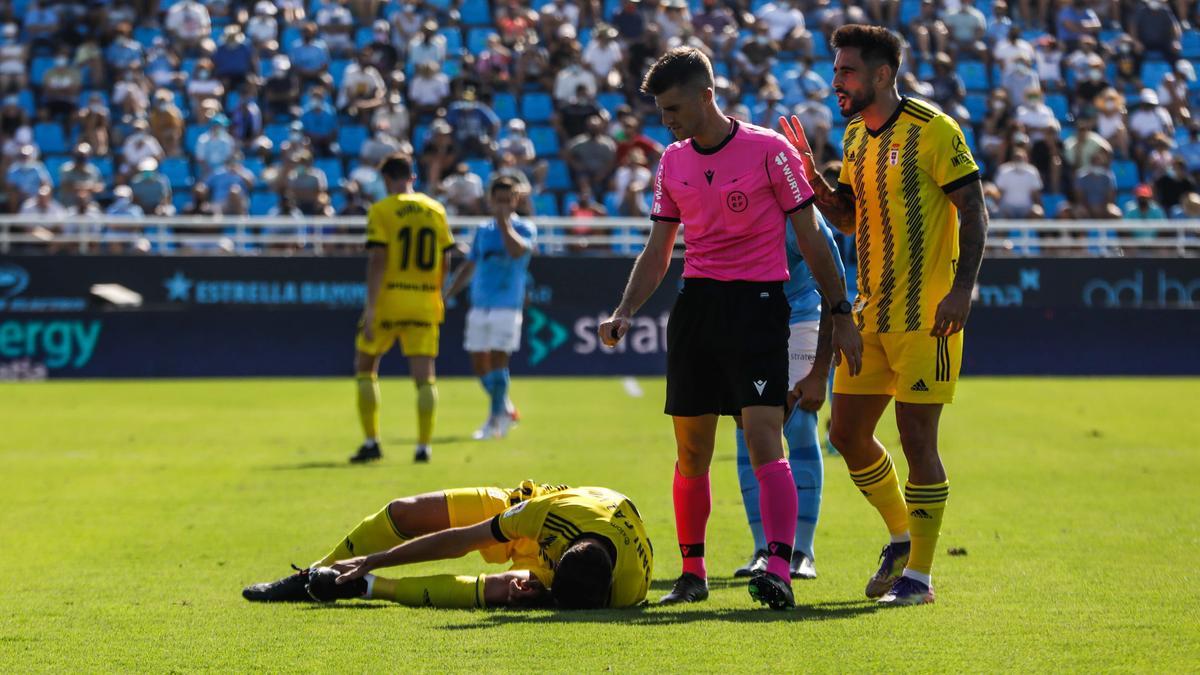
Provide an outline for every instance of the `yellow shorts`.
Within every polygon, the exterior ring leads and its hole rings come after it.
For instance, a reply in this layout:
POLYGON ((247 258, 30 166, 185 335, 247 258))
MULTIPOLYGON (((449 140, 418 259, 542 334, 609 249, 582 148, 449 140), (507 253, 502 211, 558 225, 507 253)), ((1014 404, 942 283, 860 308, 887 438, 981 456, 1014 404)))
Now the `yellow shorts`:
POLYGON ((862 371, 856 376, 850 377, 844 361, 835 371, 833 390, 835 394, 890 395, 898 401, 908 403, 947 404, 952 402, 960 370, 963 345, 963 331, 947 337, 932 337, 926 332, 884 333, 863 333, 862 371))
MULTIPOLYGON (((447 489, 443 493, 446 499, 451 527, 460 527, 472 525, 493 518, 509 508, 513 502, 509 500, 513 492, 493 487, 447 489)), ((545 567, 539 556, 540 551, 537 542, 522 539, 503 543, 497 543, 479 551, 486 562, 499 564, 512 561, 512 569, 538 571, 545 567)))
POLYGON ((408 322, 377 321, 373 331, 373 339, 368 341, 363 331, 363 326, 360 320, 356 337, 355 345, 358 352, 374 356, 381 355, 389 351, 398 338, 400 342, 402 354, 406 356, 422 356, 437 357, 439 348, 440 326, 435 324, 408 322))

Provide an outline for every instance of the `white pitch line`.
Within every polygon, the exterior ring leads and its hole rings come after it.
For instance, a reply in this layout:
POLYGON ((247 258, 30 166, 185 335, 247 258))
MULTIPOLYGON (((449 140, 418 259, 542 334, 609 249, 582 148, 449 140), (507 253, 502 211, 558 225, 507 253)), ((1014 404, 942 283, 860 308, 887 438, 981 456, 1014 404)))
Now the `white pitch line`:
POLYGON ((626 377, 622 379, 622 384, 625 391, 630 397, 639 398, 643 396, 644 392, 634 377, 626 377))

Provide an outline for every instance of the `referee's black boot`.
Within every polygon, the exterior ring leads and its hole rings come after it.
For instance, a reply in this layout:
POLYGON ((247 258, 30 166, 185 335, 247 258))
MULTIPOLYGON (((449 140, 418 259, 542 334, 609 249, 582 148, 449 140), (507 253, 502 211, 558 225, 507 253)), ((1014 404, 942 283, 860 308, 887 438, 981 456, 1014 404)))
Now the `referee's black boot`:
POLYGON ((670 592, 660 598, 659 604, 663 605, 698 602, 707 600, 709 593, 706 581, 691 573, 685 572, 678 578, 670 592))
POLYGON ((365 441, 360 447, 355 455, 350 458, 350 463, 364 463, 379 460, 382 456, 381 448, 377 441, 365 441))

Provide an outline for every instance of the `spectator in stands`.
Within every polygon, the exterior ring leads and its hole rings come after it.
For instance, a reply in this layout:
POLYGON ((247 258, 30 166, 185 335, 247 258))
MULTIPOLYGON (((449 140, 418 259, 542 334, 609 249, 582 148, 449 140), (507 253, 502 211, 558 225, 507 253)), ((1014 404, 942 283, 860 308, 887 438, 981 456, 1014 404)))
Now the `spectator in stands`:
POLYGON ((134 64, 142 65, 145 55, 142 45, 132 37, 132 26, 126 22, 121 22, 116 28, 116 32, 112 41, 104 51, 104 59, 110 71, 110 75, 115 78, 119 77, 134 64))
POLYGON ((1111 168, 1112 157, 1110 151, 1100 148, 1091 154, 1087 163, 1075 173, 1075 200, 1080 217, 1094 219, 1119 219, 1123 213, 1116 203, 1117 193, 1116 177, 1111 168))
POLYGON ((449 79, 435 63, 425 62, 416 66, 416 73, 409 83, 409 102, 417 119, 422 120, 434 115, 438 109, 444 104, 450 93, 449 79))
POLYGON ((271 70, 264 83, 264 101, 268 118, 274 118, 280 116, 293 114, 300 96, 300 87, 299 78, 294 75, 291 68, 290 59, 282 54, 278 54, 271 58, 271 70))
POLYGON ((540 7, 538 23, 543 34, 553 34, 561 24, 580 25, 580 7, 574 2, 567 0, 551 0, 540 7))
POLYGON ((991 52, 994 63, 1000 67, 1002 76, 1008 73, 1018 59, 1024 58, 1030 62, 1035 61, 1036 55, 1033 45, 1022 37, 1020 27, 1014 25, 1010 27, 1006 35, 995 44, 991 52))
POLYGON ((133 194, 131 188, 127 185, 119 185, 113 188, 113 200, 105 211, 105 214, 114 216, 135 217, 139 218, 144 217, 144 211, 133 200, 133 194))
POLYGON ((187 76, 180 71, 180 61, 177 54, 167 46, 165 39, 161 36, 156 36, 146 52, 145 63, 143 71, 156 87, 180 89, 186 84, 187 76))
POLYGON ((1000 191, 999 209, 1002 217, 1018 219, 1041 218, 1045 215, 1041 203, 1041 193, 1044 187, 1042 179, 1036 167, 1030 163, 1027 152, 1023 149, 1017 149, 1013 151, 1012 160, 1001 165, 996 172, 995 185, 1000 191))
POLYGON ((60 219, 67 214, 65 207, 59 202, 53 198, 53 192, 49 183, 38 187, 33 194, 23 199, 17 212, 21 215, 35 215, 48 216, 47 220, 60 219))
POLYGON ((407 50, 409 63, 418 68, 423 65, 431 65, 439 71, 447 56, 447 45, 446 38, 438 33, 438 23, 433 20, 427 20, 422 25, 421 33, 411 39, 407 50))
POLYGON ((92 89, 101 89, 106 87, 108 83, 108 70, 105 65, 104 52, 95 37, 89 37, 75 49, 73 64, 80 69, 81 73, 88 75, 88 82, 84 83, 92 89))
MULTIPOLYGON (((693 29, 699 33, 706 27, 710 27, 719 34, 730 28, 737 30, 738 22, 730 7, 719 0, 702 0, 702 9, 693 16, 693 29)), ((799 25, 803 26, 803 14, 801 16, 799 25)), ((627 37, 622 33, 623 38, 627 37)))
POLYGON ((255 48, 246 38, 239 25, 232 24, 225 27, 221 44, 213 54, 213 72, 216 78, 220 80, 226 91, 232 91, 237 89, 252 76, 256 77, 259 67, 257 52, 255 48))
POLYGON ((1187 139, 1181 143, 1178 150, 1180 157, 1184 160, 1187 170, 1193 174, 1200 174, 1200 124, 1193 122, 1188 127, 1187 139))
POLYGON ((1134 158, 1143 161, 1150 151, 1150 140, 1157 134, 1162 134, 1168 137, 1174 137, 1174 127, 1170 115, 1161 105, 1157 95, 1151 88, 1143 88, 1133 110, 1129 114, 1128 126, 1130 133, 1134 158))
POLYGON ((370 120, 371 116, 384 102, 388 90, 381 74, 370 62, 370 53, 359 52, 354 62, 348 65, 343 75, 338 89, 337 108, 345 112, 352 117, 357 117, 364 124, 370 120))
POLYGON ((1040 81, 1036 72, 1032 66, 1033 61, 1025 55, 1021 55, 1013 59, 1008 70, 1002 75, 1002 85, 1008 92, 1010 102, 1016 102, 1025 100, 1026 92, 1032 89, 1041 90, 1040 81))
MULTIPOLYGON (((358 195, 368 206, 386 197, 386 188, 378 168, 378 164, 369 164, 364 161, 352 169, 347 177, 348 184, 354 186, 358 195)), ((341 215, 346 215, 344 209, 341 215)))
POLYGON ((602 83, 605 89, 620 89, 622 85, 621 75, 625 69, 625 57, 623 47, 617 39, 617 30, 609 25, 602 25, 597 28, 592 40, 583 53, 582 60, 595 76, 598 82, 602 83))
POLYGON ((620 141, 617 145, 615 160, 617 164, 624 164, 627 154, 636 149, 641 151, 646 159, 648 167, 656 165, 665 148, 657 141, 643 133, 641 119, 634 114, 630 113, 620 117, 621 134, 620 141))
POLYGON ((256 49, 272 54, 280 49, 278 41, 279 29, 276 17, 278 11, 272 0, 258 0, 254 5, 254 14, 246 21, 245 32, 251 43, 256 49))
POLYGON ((464 162, 457 163, 452 172, 439 182, 437 190, 438 198, 445 206, 449 214, 466 215, 481 215, 485 213, 483 204, 484 188, 480 176, 470 170, 469 166, 464 162))
POLYGON ((793 106, 812 98, 823 100, 828 97, 831 92, 831 88, 827 80, 819 73, 813 69, 813 57, 804 57, 798 60, 798 71, 789 71, 780 84, 783 90, 785 104, 793 106))
MULTIPOLYGON (((525 123, 519 119, 511 119, 507 125, 506 132, 498 143, 497 156, 499 157, 497 171, 510 166, 522 174, 520 181, 527 186, 531 183, 537 185, 539 190, 544 185, 549 164, 544 160, 538 158, 534 144, 527 134, 525 123)), ((530 190, 526 190, 526 200, 530 190)))
POLYGON ((223 216, 244 216, 248 215, 249 205, 248 193, 239 185, 234 185, 229 190, 224 200, 213 200, 212 207, 214 215, 223 216))
POLYGON ((444 174, 460 161, 461 155, 454 141, 452 127, 443 119, 435 119, 430 126, 430 137, 421 151, 418 161, 421 171, 418 175, 422 176, 430 187, 439 185, 444 174))
POLYGON ((594 93, 581 83, 577 86, 573 96, 565 101, 561 101, 552 115, 551 121, 558 133, 561 141, 566 142, 585 131, 588 119, 593 116, 603 116, 603 110, 596 101, 594 93))
POLYGON ((665 42, 657 25, 649 24, 643 33, 641 39, 627 45, 628 67, 624 79, 626 83, 626 98, 631 102, 637 104, 640 99, 638 91, 642 78, 649 67, 666 51, 665 42))
POLYGON ((238 151, 239 144, 229 131, 229 120, 225 115, 219 114, 212 119, 207 130, 200 134, 197 139, 194 151, 194 158, 201 177, 206 177, 228 162, 238 151))
POLYGON ((324 40, 318 38, 318 29, 316 23, 306 22, 300 27, 301 37, 300 41, 288 47, 288 55, 293 75, 298 78, 302 87, 312 84, 322 84, 332 87, 332 79, 328 71, 331 61, 330 51, 324 40))
MULTIPOLYGON (((1174 72, 1168 72, 1163 75, 1161 83, 1157 87, 1156 92, 1163 107, 1167 110, 1176 126, 1186 126, 1191 118, 1188 82, 1174 72)), ((1180 62, 1186 64, 1186 60, 1180 62)))
POLYGON ((32 47, 36 50, 55 47, 57 35, 60 29, 60 18, 54 2, 41 3, 36 0, 32 0, 28 3, 23 21, 23 26, 25 34, 32 47))
POLYGON ((951 50, 959 61, 969 58, 984 60, 987 53, 987 47, 985 42, 987 21, 983 13, 975 7, 975 0, 961 0, 958 9, 944 13, 943 21, 949 32, 951 50))
POLYGON ((26 87, 28 83, 27 68, 29 47, 19 39, 17 25, 13 23, 5 23, 0 30, 0 94, 7 94, 11 92, 18 92, 26 87))
POLYGON ((81 190, 92 194, 90 198, 104 189, 104 180, 98 167, 91 162, 92 148, 86 143, 80 143, 75 148, 71 160, 60 167, 58 179, 59 191, 59 201, 68 207, 73 207, 81 190))
POLYGON ((783 92, 772 74, 768 74, 762 86, 757 93, 754 105, 751 109, 751 123, 768 128, 778 124, 779 117, 791 115, 791 109, 783 104, 783 92))
POLYGON ((604 123, 600 116, 594 115, 587 120, 585 132, 571 140, 567 145, 564 152, 566 162, 571 171, 574 183, 581 196, 585 194, 595 197, 602 196, 615 165, 616 143, 604 133, 604 123))
POLYGON ((129 180, 129 186, 133 194, 133 200, 146 214, 164 216, 173 215, 175 210, 172 204, 172 191, 168 179, 158 171, 158 161, 152 156, 147 156, 140 160, 136 166, 137 173, 129 180))
POLYGON ((423 15, 419 12, 416 3, 409 2, 403 4, 399 12, 393 11, 390 17, 391 22, 393 43, 401 54, 407 53, 408 46, 421 30, 426 20, 423 15))
POLYGON ((119 175, 123 177, 138 169, 146 159, 154 159, 154 170, 156 170, 159 162, 165 155, 163 148, 156 138, 150 133, 148 122, 144 119, 140 118, 133 121, 129 135, 125 138, 122 148, 122 163, 118 171, 119 175))
POLYGON ((101 209, 96 200, 97 191, 91 184, 82 183, 74 185, 69 202, 61 202, 66 212, 65 217, 78 216, 96 216, 101 214, 101 209))
POLYGON ((686 30, 690 30, 691 18, 687 0, 662 0, 654 20, 658 24, 663 37, 667 40, 680 37, 686 30))
POLYGON ((400 91, 392 91, 384 104, 374 112, 371 121, 373 127, 378 128, 381 122, 385 122, 388 133, 398 139, 405 139, 409 137, 409 128, 410 120, 408 108, 404 105, 400 91))
POLYGON ((1153 188, 1163 209, 1169 212, 1177 206, 1185 194, 1197 191, 1200 187, 1197 181, 1187 170, 1184 160, 1180 157, 1174 155, 1154 181, 1153 188))
POLYGON ((1126 120, 1127 115, 1125 98, 1112 87, 1107 87, 1095 100, 1097 115, 1097 132, 1111 144, 1118 157, 1126 158, 1130 157, 1130 140, 1126 120))
POLYGON ((1110 143, 1096 131, 1096 119, 1094 110, 1087 109, 1077 117, 1073 133, 1064 143, 1063 154, 1064 160, 1071 172, 1077 172, 1091 166, 1093 157, 1100 152, 1105 153, 1110 159, 1113 154, 1113 149, 1110 143))
POLYGON ((1085 35, 1096 36, 1102 27, 1099 17, 1090 6, 1089 0, 1060 0, 1060 8, 1056 15, 1056 28, 1055 32, 1068 50, 1073 50, 1080 39, 1085 35))
POLYGON ((803 55, 809 56, 812 52, 812 34, 806 29, 804 15, 797 0, 773 0, 758 8, 754 13, 756 24, 761 23, 767 26, 768 35, 772 41, 776 43, 781 51, 790 52, 799 52, 803 55))
MULTIPOLYGON (((213 215, 213 207, 210 198, 210 190, 206 182, 197 182, 192 187, 188 201, 184 206, 180 214, 184 216, 209 216, 213 215)), ((204 233, 206 230, 198 230, 197 233, 204 233)))
POLYGON ((518 209, 529 206, 528 201, 533 188, 529 175, 521 168, 515 155, 511 152, 499 152, 497 156, 497 163, 489 184, 501 177, 506 177, 513 181, 520 195, 519 202, 525 202, 523 206, 519 205, 518 209))
POLYGON ((182 111, 176 106, 174 97, 169 89, 160 89, 155 92, 153 104, 150 108, 148 115, 149 130, 162 147, 166 156, 177 156, 181 153, 185 124, 182 111))
POLYGON ((332 215, 328 190, 328 181, 324 172, 314 166, 314 158, 311 152, 301 151, 297 159, 297 165, 287 178, 287 195, 289 199, 302 214, 310 216, 319 216, 332 215))
POLYGON ((612 24, 616 28, 621 39, 627 44, 640 40, 648 27, 647 16, 640 10, 640 0, 623 0, 619 11, 612 16, 612 24))
POLYGON ((372 124, 373 135, 365 141, 360 149, 359 156, 363 164, 370 166, 379 166, 387 158, 395 154, 403 153, 407 145, 393 134, 386 118, 380 118, 372 124))
POLYGON ((1116 75, 1114 85, 1125 91, 1138 88, 1141 84, 1141 70, 1142 58, 1141 49, 1130 35, 1123 33, 1116 40, 1112 48, 1113 53, 1110 57, 1111 62, 1115 65, 1116 75))
POLYGON ((597 76, 583 64, 577 45, 567 56, 567 61, 557 74, 554 81, 553 98, 561 104, 567 102, 573 97, 577 97, 579 88, 584 86, 588 97, 594 98, 598 89, 597 76))
POLYGON ((550 90, 553 86, 553 75, 550 69, 548 51, 535 33, 519 38, 512 48, 514 61, 512 91, 523 91, 527 83, 534 83, 544 90, 550 90))
POLYGON ((615 215, 626 217, 649 217, 648 188, 653 179, 646 156, 642 149, 635 147, 626 154, 624 160, 614 174, 612 179, 611 192, 615 197, 617 207, 615 215))
MULTIPOLYGON (((1138 184, 1133 191, 1133 198, 1125 203, 1123 218, 1127 220, 1166 220, 1166 214, 1163 208, 1154 200, 1153 189, 1148 184, 1138 184)), ((1135 237, 1146 239, 1152 239, 1157 237, 1159 233, 1152 229, 1139 229, 1134 232, 1135 237)))
POLYGON ((98 92, 92 92, 88 98, 87 104, 77 110, 74 117, 79 133, 79 140, 90 145, 97 156, 105 156, 109 154, 109 134, 110 114, 108 106, 104 102, 103 96, 98 92))
POLYGON ((41 102, 49 118, 63 123, 64 131, 68 129, 72 117, 76 111, 83 84, 82 70, 70 61, 70 49, 65 47, 58 50, 53 62, 53 66, 44 73, 41 97, 41 102))
POLYGON ((1035 54, 1035 69, 1044 91, 1053 91, 1058 92, 1066 90, 1063 76, 1063 63, 1065 56, 1060 43, 1054 36, 1046 35, 1038 39, 1038 48, 1035 54))
POLYGON ((1182 197, 1178 205, 1171 209, 1170 214, 1170 219, 1200 220, 1200 194, 1193 192, 1189 192, 1182 197))
POLYGON ((241 147, 249 148, 263 138, 264 121, 262 112, 257 101, 257 87, 252 80, 241 84, 237 105, 229 112, 230 126, 230 133, 241 147))
POLYGON ((1016 120, 1023 126, 1031 141, 1031 158, 1041 173, 1051 192, 1057 193, 1061 191, 1061 156, 1059 141, 1061 125, 1054 113, 1045 102, 1042 93, 1039 89, 1031 89, 1026 92, 1025 102, 1017 109, 1016 120))
MULTIPOLYGON (((931 59, 934 53, 947 50, 949 43, 949 30, 945 24, 938 16, 938 10, 937 3, 932 0, 921 0, 919 13, 909 21, 906 33, 911 41, 918 60, 923 62, 931 59)), ((824 26, 826 35, 832 35, 831 29, 844 22, 835 20, 831 17, 824 26)))
POLYGON ((314 21, 319 30, 320 34, 332 54, 340 58, 345 58, 355 52, 354 33, 355 23, 354 18, 347 5, 347 0, 331 0, 320 5, 314 17, 314 21))
POLYGON ((810 92, 808 100, 801 103, 793 108, 793 114, 800 119, 802 126, 806 131, 814 157, 819 164, 827 158, 827 152, 828 140, 833 121, 833 113, 829 106, 825 104, 823 96, 819 96, 816 90, 810 92))
POLYGON ((992 15, 989 19, 986 31, 986 42, 993 49, 1010 34, 1011 29, 1015 25, 1009 14, 1009 4, 1004 0, 995 0, 992 6, 992 15))
POLYGON ((150 106, 149 94, 153 84, 141 73, 140 66, 136 65, 124 72, 120 80, 113 84, 112 104, 124 113, 136 116, 143 116, 147 114, 150 106))
POLYGON ((8 94, 3 99, 0 109, 0 139, 8 139, 13 137, 18 128, 29 126, 28 114, 21 104, 19 96, 15 94, 8 94))
POLYGON ((492 157, 495 151, 495 146, 501 123, 493 110, 487 103, 477 100, 474 90, 467 88, 462 94, 460 100, 454 101, 448 108, 446 119, 454 131, 455 142, 459 145, 465 155, 469 157, 492 157))
POLYGON ((963 103, 966 95, 966 87, 962 79, 955 69, 953 60, 946 52, 939 52, 935 57, 933 64, 934 72, 928 83, 933 87, 932 100, 945 112, 960 121, 969 119, 970 115, 963 103))
POLYGON ((51 177, 45 166, 38 157, 38 148, 31 144, 25 144, 20 147, 15 161, 8 166, 5 176, 5 184, 8 194, 8 211, 12 212, 26 200, 37 195, 42 186, 51 187, 51 177))
POLYGON ((746 89, 756 90, 761 87, 765 78, 771 71, 779 51, 778 45, 771 39, 768 26, 764 23, 756 23, 752 33, 742 43, 734 55, 734 75, 746 89))
POLYGON ((244 166, 241 153, 234 153, 204 181, 208 187, 211 200, 215 203, 224 202, 230 191, 236 187, 240 188, 244 194, 248 194, 254 187, 257 177, 244 166))
POLYGON ((1091 54, 1085 63, 1086 67, 1081 77, 1077 74, 1074 95, 1075 111, 1093 107, 1096 99, 1110 86, 1105 77, 1105 65, 1102 57, 1097 54, 1091 54))
POLYGON ((193 116, 199 116, 205 101, 212 100, 220 102, 225 94, 225 89, 221 81, 212 77, 212 62, 207 59, 201 59, 196 63, 193 75, 189 80, 186 86, 186 93, 193 116))
POLYGON ((318 85, 311 88, 305 105, 300 116, 303 129, 311 144, 316 156, 325 157, 336 155, 337 150, 337 137, 339 122, 336 110, 328 101, 328 95, 325 87, 318 85))
POLYGON ((494 18, 494 24, 498 30, 504 45, 509 46, 513 45, 518 37, 535 30, 539 22, 539 14, 530 8, 521 4, 518 0, 504 0, 494 3, 498 5, 494 18))
POLYGON ((1141 0, 1132 17, 1130 31, 1141 53, 1146 54, 1153 53, 1172 62, 1178 59, 1181 51, 1182 28, 1177 17, 1164 0, 1141 0))
POLYGON ((185 54, 207 54, 212 52, 213 46, 211 38, 212 26, 211 18, 208 8, 195 0, 179 0, 167 11, 164 26, 174 44, 185 54))

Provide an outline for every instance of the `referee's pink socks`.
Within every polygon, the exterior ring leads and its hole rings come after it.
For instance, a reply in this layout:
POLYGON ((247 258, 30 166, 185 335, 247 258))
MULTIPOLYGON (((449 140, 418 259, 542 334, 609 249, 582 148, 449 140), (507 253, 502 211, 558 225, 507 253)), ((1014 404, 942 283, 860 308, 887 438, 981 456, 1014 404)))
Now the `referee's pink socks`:
MULTIPOLYGON (((692 477, 683 476, 676 465, 673 484, 673 498, 677 535, 682 561, 682 572, 694 574, 702 579, 707 579, 704 557, 704 545, 706 525, 711 511, 711 492, 708 472, 692 477)), ((793 488, 793 527, 795 518, 795 493, 793 488)))
POLYGON ((767 570, 786 581, 790 579, 789 567, 795 533, 798 505, 796 489, 789 463, 782 458, 757 467, 755 472, 760 488, 759 501, 763 527, 768 549, 767 570))

